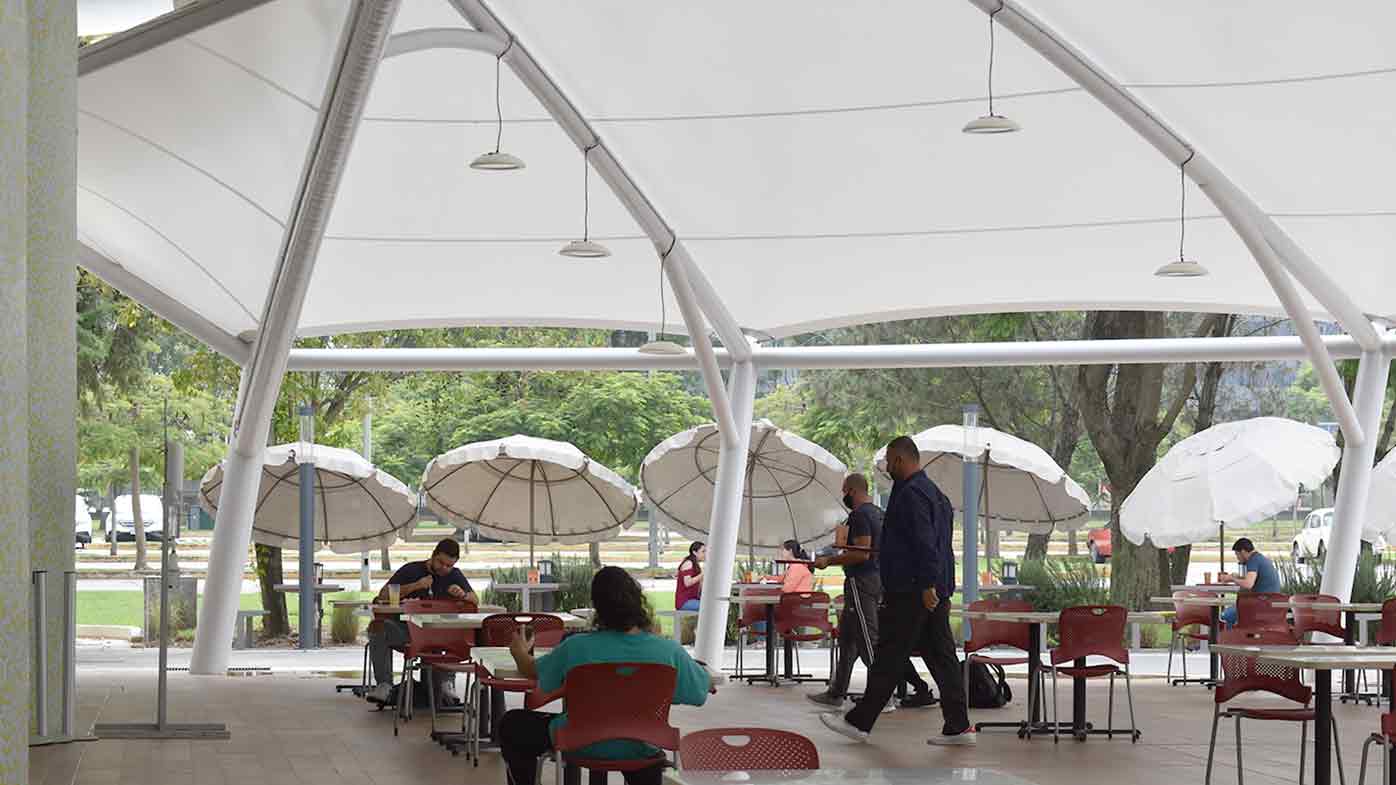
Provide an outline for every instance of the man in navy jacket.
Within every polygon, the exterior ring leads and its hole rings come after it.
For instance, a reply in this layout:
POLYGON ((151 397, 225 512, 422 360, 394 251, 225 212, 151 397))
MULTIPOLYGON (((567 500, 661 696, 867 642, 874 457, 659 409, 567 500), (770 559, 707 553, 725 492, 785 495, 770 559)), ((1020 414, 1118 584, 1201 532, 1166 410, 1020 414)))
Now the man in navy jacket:
POLYGON ((939 690, 944 724, 941 734, 927 739, 931 745, 975 744, 976 738, 968 719, 965 687, 949 620, 949 601, 955 589, 955 562, 952 544, 954 511, 949 501, 920 468, 919 450, 910 437, 900 436, 890 442, 886 451, 886 468, 894 483, 884 518, 878 557, 884 598, 878 612, 881 632, 863 698, 847 716, 832 712, 820 716, 826 727, 863 743, 901 679, 904 665, 913 649, 923 652, 939 690))

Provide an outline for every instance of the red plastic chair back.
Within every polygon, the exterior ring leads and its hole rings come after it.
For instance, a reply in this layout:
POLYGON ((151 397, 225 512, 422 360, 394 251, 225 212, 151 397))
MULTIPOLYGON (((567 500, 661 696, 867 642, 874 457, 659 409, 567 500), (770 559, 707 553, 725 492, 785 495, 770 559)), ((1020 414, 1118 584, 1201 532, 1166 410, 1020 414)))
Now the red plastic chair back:
MULTIPOLYGON (((964 648, 967 654, 993 646, 1009 646, 1030 653, 1031 646, 1030 639, 1031 625, 1024 623, 974 619, 970 622, 971 638, 965 641, 964 648)), ((972 602, 967 609, 971 612, 990 612, 997 611, 1010 612, 1033 611, 1032 603, 1022 600, 994 599, 985 599, 972 602)))
MULTIPOLYGON (((1224 654, 1220 657, 1224 677, 1223 682, 1215 688, 1214 699, 1217 704, 1223 704, 1241 694, 1249 692, 1268 692, 1307 705, 1311 699, 1312 689, 1302 684, 1300 668, 1260 662, 1254 657, 1242 655, 1224 654)), ((1288 631, 1273 629, 1248 630, 1232 629, 1219 631, 1219 643, 1237 645, 1294 645, 1297 641, 1288 631)))
POLYGON ((679 749, 680 731, 669 724, 669 715, 676 686, 677 672, 672 666, 650 663, 593 663, 572 668, 566 675, 562 692, 566 703, 567 722, 555 734, 555 748, 562 752, 574 751, 601 741, 626 740, 646 743, 664 750, 675 751, 679 749))
MULTIPOLYGON (((1346 635, 1342 622, 1342 612, 1338 610, 1317 610, 1297 606, 1293 608, 1294 622, 1294 633, 1296 637, 1312 632, 1320 632, 1342 638, 1346 635)), ((1335 596, 1322 594, 1302 594, 1291 597, 1293 602, 1341 603, 1340 599, 1335 596)))
POLYGON ((1214 598, 1218 595, 1213 592, 1197 590, 1179 590, 1172 593, 1175 615, 1172 624, 1173 631, 1177 632, 1190 626, 1199 625, 1210 628, 1212 607, 1187 603, 1181 601, 1188 599, 1207 598, 1214 598))
POLYGON ((433 614, 466 613, 477 612, 477 606, 465 600, 445 599, 413 599, 401 601, 402 614, 433 614))
POLYGON ((722 771, 793 770, 815 770, 820 768, 819 754, 813 742, 804 736, 788 731, 765 728, 734 727, 709 729, 688 734, 681 739, 680 762, 683 770, 722 771))
POLYGON ((510 645, 516 631, 525 627, 531 628, 535 647, 542 648, 553 648, 560 644, 565 633, 563 622, 559 617, 546 614, 514 613, 488 615, 482 622, 480 633, 480 645, 493 647, 510 645))
POLYGON ((1288 607, 1277 607, 1276 603, 1288 603, 1291 596, 1281 593, 1267 593, 1243 592, 1237 596, 1237 622, 1235 628, 1247 630, 1289 630, 1288 607))
POLYGON ((1060 645, 1050 652, 1051 662, 1053 666, 1090 656, 1103 656, 1121 664, 1129 662, 1129 652, 1123 643, 1127 618, 1127 610, 1120 606, 1077 606, 1063 609, 1059 615, 1058 628, 1060 645))
POLYGON ((468 659, 471 647, 471 639, 467 630, 456 628, 424 628, 408 620, 409 643, 405 650, 406 658, 411 659, 430 654, 447 654, 462 660, 468 659))
POLYGON ((1396 645, 1396 598, 1390 598, 1383 602, 1381 613, 1381 623, 1375 641, 1376 645, 1396 645))
POLYGON ((794 641, 807 641, 822 640, 832 632, 833 626, 830 621, 827 607, 830 603, 828 595, 822 592, 783 593, 775 615, 776 628, 784 639, 794 641))
MULTIPOLYGON (((753 623, 765 621, 768 607, 764 604, 749 603, 743 604, 738 622, 739 628, 749 628, 753 623)), ((779 586, 772 587, 748 588, 742 590, 742 596, 778 596, 782 593, 779 586)))

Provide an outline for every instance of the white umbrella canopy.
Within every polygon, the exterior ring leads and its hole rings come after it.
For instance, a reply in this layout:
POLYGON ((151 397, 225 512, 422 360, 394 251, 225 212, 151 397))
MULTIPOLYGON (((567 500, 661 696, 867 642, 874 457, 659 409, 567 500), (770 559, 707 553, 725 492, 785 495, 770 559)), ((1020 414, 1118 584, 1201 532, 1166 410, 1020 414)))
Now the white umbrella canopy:
POLYGON ((1122 534, 1133 543, 1142 544, 1146 538, 1159 547, 1172 547, 1205 541, 1219 535, 1219 527, 1242 526, 1265 520, 1292 505, 1301 486, 1316 487, 1329 476, 1341 453, 1332 435, 1323 429, 1283 418, 1263 417, 1216 425, 1177 443, 1141 480, 1122 504, 1120 512, 1122 534))
POLYGON ((1363 536, 1364 541, 1373 541, 1380 537, 1391 539, 1391 535, 1396 532, 1396 450, 1392 450, 1376 467, 1372 477, 1366 516, 1364 517, 1363 536))
MULTIPOLYGON (((299 542, 300 499, 298 466, 307 455, 315 463, 316 479, 314 514, 315 539, 334 552, 348 554, 385 547, 410 534, 417 520, 418 497, 403 482, 379 469, 353 450, 300 442, 267 447, 253 523, 253 540, 266 545, 286 547, 299 542)), ((223 463, 213 466, 200 481, 200 505, 211 514, 216 514, 223 481, 223 463)))
MULTIPOLYGON (((963 425, 940 425, 921 432, 912 437, 919 449, 922 468, 958 510, 964 506, 963 467, 966 459, 979 460, 986 457, 980 483, 980 514, 992 529, 1002 531, 1015 530, 1041 534, 1058 529, 1078 528, 1088 519, 1090 499, 1085 490, 1065 473, 1045 450, 1030 442, 992 428, 976 427, 971 435, 963 425)), ((876 454, 875 460, 878 471, 886 476, 885 450, 884 446, 876 454)))
MULTIPOLYGON (((844 464, 821 446, 775 426, 769 420, 758 420, 752 425, 738 542, 750 555, 775 553, 787 539, 795 539, 811 550, 832 542, 835 528, 847 520, 847 511, 842 504, 842 486, 847 470, 844 464)), ((663 520, 693 537, 706 538, 710 527, 720 439, 716 425, 709 423, 673 435, 652 449, 641 466, 641 484, 648 501, 663 520)))
POLYGON ((422 492, 429 507, 452 522, 474 525, 491 536, 509 540, 529 540, 531 564, 535 543, 587 543, 610 539, 633 523, 640 502, 637 490, 613 470, 593 460, 569 443, 519 435, 463 445, 432 459, 423 473, 422 492))

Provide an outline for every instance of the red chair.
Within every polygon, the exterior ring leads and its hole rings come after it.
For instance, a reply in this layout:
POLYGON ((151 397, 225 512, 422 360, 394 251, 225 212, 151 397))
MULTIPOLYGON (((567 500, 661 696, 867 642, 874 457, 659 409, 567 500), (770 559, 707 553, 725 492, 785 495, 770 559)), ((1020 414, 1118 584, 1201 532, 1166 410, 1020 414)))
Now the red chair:
MULTIPOLYGON (((974 619, 968 625, 972 636, 965 641, 964 684, 970 684, 970 663, 981 663, 987 665, 1009 666, 1030 664, 1034 658, 1040 660, 1038 653, 1032 650, 1031 637, 1031 625, 1024 623, 974 619), (978 653, 992 647, 1010 647, 1023 652, 1023 656, 995 657, 978 653)), ((973 601, 968 608, 969 613, 998 611, 1007 612, 1033 611, 1032 603, 1021 600, 995 599, 973 601)), ((1032 690, 1036 687, 1040 696, 1045 690, 1045 674, 1038 670, 1038 683, 1029 685, 1029 719, 1023 723, 976 723, 976 730, 993 727, 1016 728, 1031 735, 1031 710, 1034 703, 1032 690)))
MULTIPOLYGON (((510 646, 516 632, 525 628, 532 630, 534 648, 551 648, 560 644, 565 634, 565 628, 560 618, 554 615, 525 613, 491 614, 483 619, 477 639, 477 645, 492 647, 510 646)), ((478 716, 483 688, 487 688, 503 693, 533 693, 537 685, 533 679, 518 679, 500 678, 481 670, 472 684, 472 688, 468 695, 467 705, 472 716, 478 716)), ((475 766, 479 765, 479 722, 472 722, 466 730, 467 757, 473 759, 475 766)))
MULTIPOLYGON (((738 633, 736 674, 737 678, 744 678, 743 655, 748 636, 754 639, 763 638, 770 631, 754 626, 758 623, 764 624, 767 619, 767 605, 752 603, 742 604, 737 626, 738 633)), ((751 587, 742 589, 742 596, 778 596, 782 592, 779 586, 771 587, 751 587)))
POLYGON ((668 723, 678 674, 672 666, 650 663, 594 663, 571 668, 560 690, 527 700, 527 707, 532 709, 562 698, 568 721, 555 732, 553 757, 556 762, 557 784, 563 785, 565 767, 585 768, 593 773, 637 771, 670 764, 663 751, 679 753, 681 732, 668 723), (626 740, 644 743, 662 750, 657 756, 629 760, 583 758, 576 753, 593 744, 615 740, 626 740))
MULTIPOLYGON (((1297 604, 1293 607, 1294 635, 1302 643, 1306 634, 1316 632, 1323 633, 1344 639, 1346 634, 1342 619, 1342 612, 1338 610, 1319 610, 1302 607, 1297 604)), ((1292 595, 1291 601, 1295 603, 1327 603, 1340 604, 1341 600, 1336 596, 1321 594, 1292 595)))
POLYGON ((410 718, 413 713, 413 670, 421 670, 426 678, 432 721, 430 735, 435 739, 437 706, 434 683, 431 672, 433 666, 452 665, 470 661, 471 639, 463 629, 428 628, 417 625, 410 619, 413 615, 460 613, 472 612, 475 606, 465 601, 423 600, 413 600, 402 603, 408 630, 409 642, 404 652, 404 686, 398 690, 398 709, 394 717, 394 736, 399 734, 399 718, 405 716, 410 718))
POLYGON ((1183 600, 1204 598, 1211 599, 1219 596, 1213 592, 1194 590, 1180 590, 1173 593, 1174 615, 1166 679, 1173 686, 1189 683, 1186 667, 1187 641, 1209 641, 1212 607, 1188 603, 1183 600), (1182 667, 1182 679, 1178 681, 1171 680, 1171 667, 1175 648, 1179 648, 1182 667))
POLYGON ((788 731, 763 728, 734 727, 709 729, 688 734, 681 739, 679 755, 683 770, 697 771, 817 770, 820 766, 819 754, 813 742, 802 735, 788 731))
MULTIPOLYGON (((1381 781, 1384 785, 1390 781, 1388 777, 1388 760, 1392 746, 1396 744, 1396 713, 1388 712, 1381 716, 1381 733, 1372 733, 1364 743, 1363 747, 1359 777, 1359 785, 1364 785, 1369 748, 1372 743, 1379 743, 1383 746, 1380 756, 1382 763, 1382 777, 1381 781)), ((1387 600, 1386 603, 1396 602, 1396 600, 1387 600)), ((1386 608, 1382 610, 1385 617, 1386 608)))
POLYGON ((1136 743, 1140 735, 1135 720, 1129 666, 1129 651, 1123 644, 1128 612, 1121 606, 1078 606, 1062 609, 1058 622, 1059 646, 1049 652, 1053 691, 1053 742, 1059 742, 1059 722, 1057 702, 1057 674, 1074 679, 1110 677, 1107 735, 1113 739, 1113 696, 1116 676, 1122 674, 1125 679, 1131 726, 1131 741, 1136 743), (1063 664, 1092 656, 1104 657, 1114 662, 1102 664, 1079 666, 1063 664))
POLYGON ((1252 631, 1261 630, 1275 630, 1288 631, 1290 627, 1288 619, 1290 596, 1282 593, 1267 593, 1243 592, 1237 596, 1237 622, 1234 628, 1252 631))
MULTIPOLYGON (((1205 782, 1210 785, 1218 724, 1221 718, 1234 718, 1236 722, 1236 751, 1239 783, 1242 766, 1241 720, 1301 722, 1300 767, 1300 781, 1302 785, 1305 766, 1308 723, 1316 719, 1316 711, 1309 705, 1313 691, 1301 682, 1301 669, 1266 663, 1262 664, 1254 657, 1242 655, 1222 655, 1223 681, 1216 688, 1214 694, 1214 713, 1205 782), (1299 708, 1253 708, 1224 705, 1240 695, 1254 692, 1269 693, 1303 705, 1299 708)), ((1233 629, 1220 632, 1219 643, 1239 645, 1293 645, 1297 642, 1289 630, 1265 629, 1253 630, 1233 629)), ((1337 724, 1333 720, 1333 742, 1337 757, 1340 782, 1344 782, 1337 724)))
MULTIPOLYGON (((782 593, 775 615, 776 631, 784 642, 796 644, 801 642, 830 641, 830 677, 822 679, 827 685, 832 680, 833 657, 832 634, 834 627, 829 618, 828 608, 831 603, 827 594, 822 592, 782 593)), ((794 681, 806 681, 815 679, 799 675, 798 656, 798 645, 795 652, 797 674, 792 677, 794 681)))

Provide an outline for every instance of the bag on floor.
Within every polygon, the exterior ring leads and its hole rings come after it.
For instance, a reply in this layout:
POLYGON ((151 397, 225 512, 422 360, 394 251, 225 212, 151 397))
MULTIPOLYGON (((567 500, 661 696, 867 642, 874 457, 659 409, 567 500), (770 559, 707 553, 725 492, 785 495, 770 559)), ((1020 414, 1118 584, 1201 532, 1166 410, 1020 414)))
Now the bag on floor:
POLYGON ((968 682, 966 686, 969 708, 986 709, 1003 707, 1012 700, 1012 691, 1008 684, 1005 669, 1001 665, 978 662, 970 662, 968 666, 968 682))
MULTIPOLYGON (((413 707, 419 709, 425 709, 430 707, 427 684, 415 679, 412 688, 413 707)), ((403 682, 394 685, 384 706, 396 706, 399 700, 398 691, 404 688, 403 682)))

